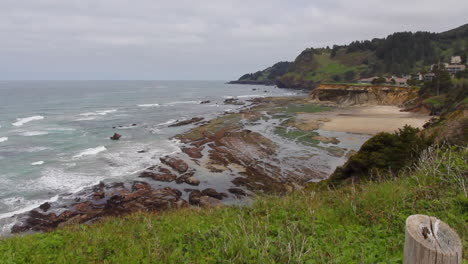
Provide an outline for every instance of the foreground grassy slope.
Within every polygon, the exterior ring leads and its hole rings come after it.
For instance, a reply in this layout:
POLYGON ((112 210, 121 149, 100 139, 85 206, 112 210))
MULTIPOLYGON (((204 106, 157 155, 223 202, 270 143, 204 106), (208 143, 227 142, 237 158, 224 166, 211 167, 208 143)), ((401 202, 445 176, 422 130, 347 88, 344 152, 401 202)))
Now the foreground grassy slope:
POLYGON ((453 148, 444 150, 432 149, 425 152, 415 168, 396 177, 382 176, 380 180, 341 187, 337 190, 321 189, 317 186, 283 197, 258 197, 251 206, 205 210, 189 209, 159 214, 141 213, 125 217, 106 219, 92 225, 75 225, 49 233, 16 237, 0 241, 0 263, 7 263, 401 263, 404 240, 404 223, 407 216, 418 213, 433 215, 445 221, 455 229, 462 238, 466 257, 468 244, 468 202, 466 185, 468 148, 453 148))

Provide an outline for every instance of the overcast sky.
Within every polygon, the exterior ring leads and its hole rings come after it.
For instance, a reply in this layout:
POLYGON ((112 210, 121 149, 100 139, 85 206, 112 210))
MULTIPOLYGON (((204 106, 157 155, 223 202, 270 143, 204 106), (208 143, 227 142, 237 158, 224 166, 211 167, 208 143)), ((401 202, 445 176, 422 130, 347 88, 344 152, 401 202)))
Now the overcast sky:
POLYGON ((320 47, 385 36, 396 31, 425 31, 440 32, 468 23, 468 1, 464 0, 352 0, 175 0, 169 1, 147 0, 0 0, 0 79, 53 79, 92 80, 97 79, 212 80, 225 80, 234 79, 245 73, 260 70, 280 60, 293 60, 305 47, 320 47))

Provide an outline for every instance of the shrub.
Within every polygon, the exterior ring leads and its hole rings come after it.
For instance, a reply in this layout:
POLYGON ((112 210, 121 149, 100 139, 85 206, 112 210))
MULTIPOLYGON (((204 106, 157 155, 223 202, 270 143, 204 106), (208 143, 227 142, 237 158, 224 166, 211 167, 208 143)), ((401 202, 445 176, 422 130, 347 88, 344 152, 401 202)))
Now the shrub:
POLYGON ((392 173, 396 173, 402 169, 412 164, 417 159, 420 152, 430 146, 431 140, 426 139, 418 135, 419 129, 407 125, 393 134, 384 132, 376 135, 363 144, 359 152, 351 157, 345 165, 336 169, 329 179, 329 183, 334 184, 338 184, 342 181, 352 177, 360 179, 372 179, 381 172, 388 171, 392 173))

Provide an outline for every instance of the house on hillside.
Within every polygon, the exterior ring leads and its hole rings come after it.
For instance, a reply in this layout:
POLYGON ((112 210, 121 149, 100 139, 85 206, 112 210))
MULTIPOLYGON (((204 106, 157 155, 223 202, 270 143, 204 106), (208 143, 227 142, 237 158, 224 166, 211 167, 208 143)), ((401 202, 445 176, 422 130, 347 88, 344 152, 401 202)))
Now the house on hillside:
POLYGON ((446 65, 446 69, 449 73, 454 74, 458 72, 463 71, 466 69, 466 65, 460 64, 451 64, 447 66, 446 65))
POLYGON ((436 76, 436 74, 431 72, 427 73, 426 72, 423 76, 423 80, 426 81, 432 81, 436 76))
POLYGON ((462 61, 461 56, 452 56, 450 62, 450 64, 461 64, 462 61))
POLYGON ((420 81, 424 80, 424 74, 420 72, 416 73, 418 74, 413 74, 411 77, 411 79, 415 80, 420 81))
POLYGON ((390 84, 400 85, 405 86, 403 85, 407 85, 408 78, 404 78, 404 77, 402 78, 394 76, 393 76, 389 78, 386 78, 386 82, 390 84))

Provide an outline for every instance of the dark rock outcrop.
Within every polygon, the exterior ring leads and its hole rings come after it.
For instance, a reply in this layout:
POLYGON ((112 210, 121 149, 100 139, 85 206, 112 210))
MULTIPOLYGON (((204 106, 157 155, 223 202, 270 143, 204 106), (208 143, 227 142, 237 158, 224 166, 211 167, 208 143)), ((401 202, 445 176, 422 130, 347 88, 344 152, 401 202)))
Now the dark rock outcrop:
POLYGON ((177 176, 167 169, 166 168, 158 167, 157 171, 154 170, 154 168, 150 168, 147 170, 141 173, 139 177, 146 178, 151 178, 157 181, 170 182, 176 180, 177 176))
POLYGON ((194 117, 188 120, 185 120, 177 122, 173 124, 169 125, 169 127, 175 127, 182 126, 194 123, 199 122, 205 119, 202 117, 194 117))
POLYGON ((190 193, 189 198, 189 203, 192 205, 196 205, 202 207, 217 207, 222 205, 222 202, 218 199, 204 194, 203 191, 195 190, 194 190, 190 193))
POLYGON ((245 196, 248 194, 245 191, 239 188, 230 188, 227 190, 231 193, 236 195, 237 196, 245 196))
POLYGON ((244 105, 245 103, 241 101, 240 102, 238 98, 228 98, 229 99, 225 99, 223 102, 224 104, 235 105, 244 105))
POLYGON ((166 156, 159 159, 164 164, 169 166, 180 173, 184 173, 187 172, 188 168, 188 164, 184 161, 180 159, 168 156, 166 156))
POLYGON ((187 206, 187 202, 181 199, 181 191, 169 187, 158 189, 152 188, 148 183, 135 181, 129 188, 119 185, 107 185, 101 184, 94 187, 95 191, 88 196, 87 200, 79 202, 59 214, 51 213, 47 214, 41 213, 37 210, 33 210, 19 217, 19 223, 13 226, 12 232, 17 233, 29 230, 38 231, 49 231, 57 227, 73 223, 85 223, 104 216, 111 216, 122 215, 138 211, 158 211, 187 206))
POLYGON ((192 158, 197 159, 202 158, 203 156, 201 152, 202 149, 203 151, 203 148, 191 147, 186 147, 182 148, 182 151, 192 158))

